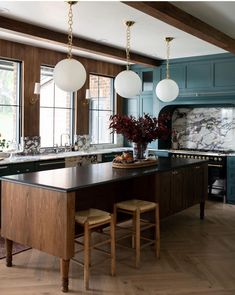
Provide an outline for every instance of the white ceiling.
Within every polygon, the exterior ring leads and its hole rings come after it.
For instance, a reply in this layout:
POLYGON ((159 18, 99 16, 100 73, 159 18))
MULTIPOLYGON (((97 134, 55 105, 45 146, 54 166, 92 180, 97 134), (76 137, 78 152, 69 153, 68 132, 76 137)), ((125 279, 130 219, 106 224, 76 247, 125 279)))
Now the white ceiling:
MULTIPOLYGON (((79 3, 73 6, 73 12, 74 16, 73 27, 74 36, 78 36, 98 42, 125 49, 126 44, 126 34, 125 27, 123 23, 126 20, 133 20, 137 23, 131 28, 131 51, 151 57, 165 59, 166 53, 164 38, 167 36, 172 36, 176 39, 171 43, 171 49, 170 58, 177 58, 221 53, 226 52, 219 48, 181 31, 117 1, 79 1, 79 3)), ((0 15, 3 8, 9 10, 1 15, 14 19, 23 21, 66 33, 68 25, 67 24, 68 4, 63 1, 0 1, 0 15)), ((173 2, 173 4, 231 36, 235 38, 235 2, 203 2, 173 2)), ((24 36, 14 34, 0 29, 0 38, 12 40, 24 43, 58 50, 62 51, 66 51, 66 47, 44 43, 38 40, 33 40, 24 36)), ((79 54, 83 56, 124 64, 120 61, 78 51, 74 51, 75 54, 79 54)))

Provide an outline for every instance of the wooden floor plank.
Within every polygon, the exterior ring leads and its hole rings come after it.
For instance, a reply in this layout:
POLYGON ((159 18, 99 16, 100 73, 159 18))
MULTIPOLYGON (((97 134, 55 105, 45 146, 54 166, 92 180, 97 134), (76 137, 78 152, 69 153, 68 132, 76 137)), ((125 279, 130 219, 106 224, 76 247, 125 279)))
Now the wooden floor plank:
MULTIPOLYGON (((90 291, 84 292, 83 288, 83 270, 72 262, 70 272, 70 294, 125 295, 203 295, 235 295, 235 206, 220 203, 208 202, 206 208, 206 216, 204 222, 198 218, 198 206, 193 207, 166 219, 161 222, 161 256, 160 260, 155 259, 154 250, 151 246, 141 251, 141 269, 134 269, 134 258, 131 251, 117 248, 117 274, 114 278, 109 275, 109 261, 100 264, 91 270, 90 291)), ((60 294, 59 259, 35 250, 29 250, 14 256, 13 261, 14 266, 10 268, 5 267, 5 261, 0 259, 0 294, 7 295, 49 295, 60 294)), ((101 259, 95 253, 93 259, 101 259)))

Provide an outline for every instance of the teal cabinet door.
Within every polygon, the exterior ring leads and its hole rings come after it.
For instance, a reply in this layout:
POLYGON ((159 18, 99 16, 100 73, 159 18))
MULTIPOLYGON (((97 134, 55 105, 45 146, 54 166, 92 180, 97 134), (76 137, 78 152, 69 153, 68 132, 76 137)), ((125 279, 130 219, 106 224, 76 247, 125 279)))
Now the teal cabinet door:
POLYGON ((123 113, 130 116, 131 115, 137 117, 138 117, 139 113, 139 99, 137 96, 136 98, 132 98, 124 99, 123 104, 124 109, 123 113))
POLYGON ((144 114, 148 114, 152 116, 153 114, 153 96, 152 94, 150 95, 145 95, 141 96, 140 101, 140 115, 143 116, 144 114))
POLYGON ((215 87, 218 88, 235 88, 235 60, 223 60, 219 61, 215 61, 214 64, 214 69, 215 87))
POLYGON ((235 157, 229 156, 231 157, 227 157, 227 203, 235 204, 235 157))
POLYGON ((189 63, 187 66, 187 88, 190 89, 198 90, 207 88, 207 89, 212 87, 213 85, 213 77, 212 72, 213 68, 211 62, 192 62, 194 63, 189 63))

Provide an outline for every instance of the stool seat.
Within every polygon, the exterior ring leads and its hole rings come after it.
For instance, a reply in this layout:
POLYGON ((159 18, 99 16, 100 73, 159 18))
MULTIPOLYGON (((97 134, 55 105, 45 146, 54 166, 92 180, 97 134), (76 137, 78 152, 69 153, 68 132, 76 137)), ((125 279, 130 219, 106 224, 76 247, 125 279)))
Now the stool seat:
POLYGON ((131 200, 124 201, 117 203, 116 202, 116 207, 120 209, 121 209, 134 212, 135 211, 138 209, 139 209, 141 213, 146 211, 153 210, 155 207, 156 209, 156 203, 142 200, 135 199, 131 199, 131 200))
MULTIPOLYGON (((140 249, 153 244, 155 245, 155 252, 157 257, 159 258, 160 252, 160 238, 159 215, 159 204, 156 202, 152 202, 144 200, 134 199, 130 199, 114 204, 114 217, 115 225, 117 229, 127 230, 128 232, 127 234, 123 234, 117 239, 119 240, 124 239, 131 236, 132 238, 132 248, 135 248, 135 263, 136 267, 139 267, 140 259, 140 249), (131 216, 132 221, 132 225, 131 229, 127 227, 123 227, 117 224, 117 214, 118 212, 126 214, 131 216), (150 238, 145 235, 141 234, 143 231, 155 227, 155 233, 154 238, 150 237, 150 238), (155 215, 155 221, 151 222, 150 216, 145 216, 145 219, 141 219, 141 214, 149 212, 151 211, 155 211, 151 213, 155 215), (141 244, 141 240, 146 242, 141 244)), ((120 244, 120 246, 125 246, 123 245, 120 244)))
POLYGON ((90 225, 95 225, 101 223, 110 221, 111 217, 111 214, 105 211, 99 210, 100 209, 89 208, 91 209, 81 211, 77 211, 75 214, 75 221, 80 224, 83 225, 87 222, 90 225))
MULTIPOLYGON (((87 210, 77 211, 75 214, 75 222, 83 228, 83 235, 78 235, 75 239, 75 243, 81 246, 84 253, 84 261, 82 264, 75 256, 71 259, 84 267, 84 286, 86 290, 89 288, 90 266, 91 266, 90 259, 91 261, 90 253, 92 249, 100 251, 107 255, 111 258, 111 275, 115 275, 115 232, 114 219, 113 214, 98 209, 91 208, 87 210), (95 231, 101 235, 105 236, 106 238, 102 240, 98 239, 92 242, 91 237, 91 233, 95 231), (106 244, 110 244, 110 251, 99 247, 106 245, 106 244), (103 227, 109 227, 109 235, 103 231, 103 227), (83 241, 78 240, 83 237, 83 241)), ((74 252, 78 254, 81 250, 78 250, 74 252)))

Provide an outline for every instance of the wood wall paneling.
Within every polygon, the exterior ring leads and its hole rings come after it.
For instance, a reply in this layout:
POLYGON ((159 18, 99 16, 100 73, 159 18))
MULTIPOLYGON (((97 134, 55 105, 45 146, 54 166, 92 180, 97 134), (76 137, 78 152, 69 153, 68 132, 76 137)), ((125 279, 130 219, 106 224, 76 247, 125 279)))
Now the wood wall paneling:
MULTIPOLYGON (((0 39, 0 57, 3 58, 19 60, 23 62, 23 102, 24 106, 23 115, 23 132, 24 136, 30 136, 39 135, 39 102, 31 105, 30 100, 33 95, 34 87, 34 83, 40 81, 40 66, 43 65, 53 66, 62 59, 66 58, 66 54, 46 49, 13 42, 0 39)), ((84 66, 86 68, 87 74, 92 73, 115 77, 118 73, 124 69, 124 67, 119 65, 101 61, 74 56, 74 58, 78 59, 84 66)), ((81 101, 85 96, 85 89, 89 87, 88 78, 84 86, 78 93, 77 126, 77 134, 87 134, 89 131, 88 106, 82 106, 81 101)), ((122 105, 122 100, 119 96, 117 104, 118 107, 117 112, 121 111, 122 105)))

